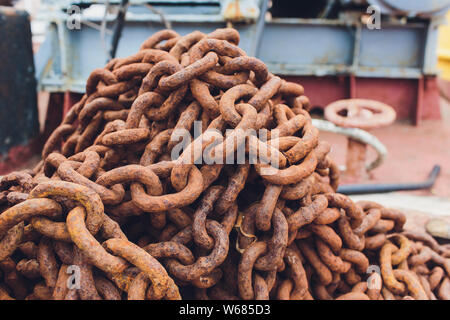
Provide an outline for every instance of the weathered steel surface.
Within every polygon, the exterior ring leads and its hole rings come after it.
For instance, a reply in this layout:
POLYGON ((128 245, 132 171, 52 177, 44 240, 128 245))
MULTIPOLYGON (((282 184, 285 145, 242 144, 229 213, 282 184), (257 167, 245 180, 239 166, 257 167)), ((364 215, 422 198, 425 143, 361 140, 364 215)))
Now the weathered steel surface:
POLYGON ((0 10, 0 42, 0 155, 5 155, 11 147, 25 144, 38 133, 37 99, 36 98, 36 81, 34 77, 34 68, 29 17, 25 11, 17 11, 12 8, 2 7, 0 10))
MULTIPOLYGON (((370 30, 358 18, 352 19, 347 17, 326 19, 320 18, 281 18, 274 15, 264 23, 260 44, 257 35, 257 23, 234 23, 233 25, 241 34, 241 48, 264 61, 271 72, 281 75, 309 76, 346 75, 368 78, 418 79, 424 75, 433 75, 437 74, 436 61, 437 29, 429 26, 440 21, 434 18, 405 23, 383 20, 380 30, 370 30)), ((66 26, 67 21, 73 19, 62 11, 72 4, 82 3, 85 7, 92 3, 103 3, 95 1, 72 1, 58 2, 47 0, 52 9, 43 11, 41 18, 51 22, 49 36, 36 58, 37 64, 37 76, 40 80, 40 85, 46 90, 83 92, 83 85, 92 69, 100 67, 105 62, 107 57, 104 51, 99 31, 87 26, 83 21, 101 23, 103 16, 100 9, 96 14, 89 14, 82 11, 80 16, 81 30, 69 30, 66 26)), ((254 8, 254 0, 233 1, 231 18, 226 16, 226 1, 196 1, 196 6, 188 5, 182 0, 176 1, 147 1, 165 14, 165 19, 171 22, 173 29, 183 35, 197 29, 205 33, 224 26, 227 22, 244 16, 243 8, 254 8), (236 8, 242 10, 236 13, 236 8)), ((129 56, 147 36, 148 32, 156 32, 162 28, 161 17, 142 5, 144 1, 130 0, 131 6, 127 14, 123 37, 127 44, 119 44, 117 57, 129 56)), ((116 16, 112 14, 106 16, 107 22, 113 22, 116 16)), ((111 42, 111 35, 105 34, 106 43, 111 42)), ((295 4, 285 4, 290 8, 295 12, 295 4)), ((254 14, 253 19, 259 18, 254 14)))
MULTIPOLYGON (((337 101, 332 103, 325 108, 325 118, 335 124, 342 127, 363 129, 367 130, 387 126, 393 123, 396 117, 396 113, 392 107, 378 101, 365 99, 347 99, 337 101)), ((367 147, 366 143, 357 140, 350 137, 348 139, 346 166, 345 176, 353 181, 359 181, 368 177, 366 170, 366 159, 367 147)))
POLYGON ((383 13, 392 14, 405 14, 410 16, 423 15, 436 15, 446 11, 450 6, 450 0, 444 0, 422 1, 400 0, 368 0, 369 3, 376 5, 380 7, 383 13))
POLYGON ((402 233, 407 217, 400 211, 383 207, 373 202, 353 202, 349 197, 335 192, 339 184, 339 169, 329 156, 331 145, 320 139, 309 112, 311 105, 301 85, 287 82, 270 73, 264 64, 238 47, 240 37, 235 29, 227 28, 206 34, 197 31, 182 37, 172 30, 163 30, 149 37, 133 56, 113 60, 90 74, 86 84, 86 94, 69 112, 44 145, 41 162, 33 169, 9 174, 0 179, 0 271, 0 299, 81 300, 119 299, 140 300, 181 299, 310 300, 449 299, 450 280, 449 249, 428 236, 412 232, 402 233), (67 270, 79 269, 79 289, 67 288, 67 270), (180 153, 174 151, 180 142, 180 130, 188 133, 188 142, 180 153), (246 162, 239 163, 239 146, 243 146, 246 162), (252 132, 269 129, 262 139, 252 132), (208 129, 196 130, 196 121, 200 121, 208 129))
POLYGON ((347 76, 337 76, 315 77, 311 76, 303 77, 295 77, 289 76, 284 79, 303 84, 314 107, 322 108, 334 101, 343 99, 354 98, 362 98, 378 100, 392 106, 396 110, 398 120, 411 120, 416 124, 422 119, 440 119, 441 115, 439 105, 439 91, 437 88, 436 77, 425 77, 422 82, 415 79, 401 79, 369 78, 355 77, 353 88, 351 85, 351 77, 347 76), (422 94, 418 93, 422 90, 422 94))

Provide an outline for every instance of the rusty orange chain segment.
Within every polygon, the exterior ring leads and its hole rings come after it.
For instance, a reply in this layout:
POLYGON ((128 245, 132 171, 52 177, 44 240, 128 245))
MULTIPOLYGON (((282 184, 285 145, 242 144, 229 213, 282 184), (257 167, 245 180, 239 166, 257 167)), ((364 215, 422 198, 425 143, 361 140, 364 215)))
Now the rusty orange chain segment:
POLYGON ((239 33, 233 29, 218 29, 208 35, 198 31, 182 36, 171 30, 157 32, 144 42, 139 52, 129 57, 114 59, 103 68, 93 71, 86 83, 86 94, 69 112, 44 145, 41 162, 34 169, 11 173, 0 179, 0 299, 54 300, 187 299, 283 299, 301 300, 324 299, 350 300, 415 299, 450 299, 450 250, 429 236, 404 231, 405 215, 372 202, 355 203, 346 196, 335 193, 339 183, 339 170, 328 154, 332 146, 321 140, 309 114, 310 103, 301 85, 288 82, 270 73, 262 61, 248 56, 239 46, 239 33))

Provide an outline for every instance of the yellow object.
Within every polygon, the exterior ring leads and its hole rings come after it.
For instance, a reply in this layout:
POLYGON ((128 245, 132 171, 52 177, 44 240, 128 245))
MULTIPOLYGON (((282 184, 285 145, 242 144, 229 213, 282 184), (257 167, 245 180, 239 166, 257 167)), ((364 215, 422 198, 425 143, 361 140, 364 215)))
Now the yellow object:
POLYGON ((446 80, 450 82, 450 9, 446 16, 447 24, 440 27, 439 32, 439 39, 438 56, 439 58, 438 63, 438 67, 441 71, 441 77, 446 80))

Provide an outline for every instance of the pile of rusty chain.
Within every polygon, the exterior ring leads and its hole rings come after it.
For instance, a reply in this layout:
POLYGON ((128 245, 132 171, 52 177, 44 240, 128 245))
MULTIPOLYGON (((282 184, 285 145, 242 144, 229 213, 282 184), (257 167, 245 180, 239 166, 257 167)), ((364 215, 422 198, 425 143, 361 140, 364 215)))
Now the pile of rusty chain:
POLYGON ((35 169, 12 173, 0 179, 0 299, 372 299, 448 299, 450 294, 450 249, 423 235, 403 231, 405 215, 371 202, 354 203, 346 196, 336 193, 339 176, 338 168, 329 157, 330 145, 321 141, 308 113, 309 102, 301 85, 287 82, 269 73, 265 65, 238 48, 239 33, 232 29, 219 29, 209 34, 196 31, 184 36, 169 30, 158 32, 145 41, 138 53, 127 58, 115 59, 89 76, 84 97, 70 111, 45 144, 41 162, 35 169), (206 151, 222 160, 237 153, 241 145, 249 159, 244 163, 198 162, 198 154, 206 151), (190 134, 178 158, 173 159, 172 152, 184 140, 176 134, 181 129, 190 134), (250 161, 256 149, 277 162, 250 161), (266 128, 267 139, 241 133, 266 128), (197 120, 203 128, 196 137, 193 126, 197 120))

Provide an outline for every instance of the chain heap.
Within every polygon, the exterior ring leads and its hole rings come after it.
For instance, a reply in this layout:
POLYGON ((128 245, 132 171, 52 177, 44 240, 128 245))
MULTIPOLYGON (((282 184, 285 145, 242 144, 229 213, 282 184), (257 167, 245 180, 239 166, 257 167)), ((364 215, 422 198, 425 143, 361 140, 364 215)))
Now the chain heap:
POLYGON ((238 48, 239 33, 232 29, 219 29, 209 34, 196 31, 182 37, 170 29, 158 32, 145 41, 138 53, 127 58, 116 59, 91 74, 87 82, 85 96, 70 111, 45 144, 41 163, 33 170, 12 173, 0 179, 0 299, 7 299, 260 299, 450 299, 450 248, 438 245, 431 237, 402 231, 406 217, 401 213, 370 202, 353 203, 348 197, 336 193, 339 175, 337 167, 328 156, 330 145, 321 141, 308 113, 309 102, 301 85, 287 82, 269 73, 265 65, 238 48), (265 151, 269 158, 276 156, 276 167, 263 162, 237 164, 197 163, 196 154, 210 148, 211 154, 227 157, 238 152, 229 141, 245 146, 246 155, 252 156, 252 150, 265 151), (190 143, 176 160, 170 154, 182 139, 175 134, 179 128, 191 133, 190 143), (241 135, 239 130, 262 129, 268 129, 268 139, 241 135), (194 120, 201 122, 204 129, 197 138, 193 133, 194 120), (77 269, 80 286, 67 286, 77 269))

